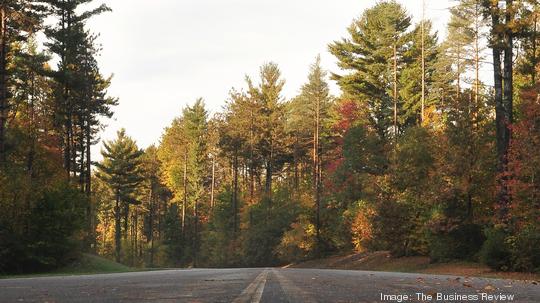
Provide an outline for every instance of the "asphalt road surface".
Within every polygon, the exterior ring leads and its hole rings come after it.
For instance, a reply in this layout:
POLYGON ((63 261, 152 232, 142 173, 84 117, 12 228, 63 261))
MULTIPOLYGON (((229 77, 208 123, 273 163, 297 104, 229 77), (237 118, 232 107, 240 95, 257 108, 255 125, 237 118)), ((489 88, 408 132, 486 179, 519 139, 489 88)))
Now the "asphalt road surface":
POLYGON ((9 279, 0 280, 0 302, 206 302, 369 302, 540 302, 540 286, 531 282, 417 274, 391 273, 355 271, 303 269, 264 269, 209 269, 173 270, 99 275, 9 279))

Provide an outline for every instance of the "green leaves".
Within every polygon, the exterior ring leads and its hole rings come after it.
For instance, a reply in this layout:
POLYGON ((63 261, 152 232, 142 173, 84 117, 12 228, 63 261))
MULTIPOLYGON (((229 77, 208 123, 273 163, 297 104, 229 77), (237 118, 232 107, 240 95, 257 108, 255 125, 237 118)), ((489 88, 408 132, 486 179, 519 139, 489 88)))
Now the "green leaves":
POLYGON ((104 142, 104 149, 102 150, 103 162, 96 164, 98 169, 96 176, 109 185, 114 193, 116 193, 123 202, 128 203, 135 203, 134 194, 138 185, 143 181, 142 177, 141 158, 143 151, 138 148, 134 140, 125 134, 125 130, 123 129, 117 132, 117 139, 112 141, 104 142))

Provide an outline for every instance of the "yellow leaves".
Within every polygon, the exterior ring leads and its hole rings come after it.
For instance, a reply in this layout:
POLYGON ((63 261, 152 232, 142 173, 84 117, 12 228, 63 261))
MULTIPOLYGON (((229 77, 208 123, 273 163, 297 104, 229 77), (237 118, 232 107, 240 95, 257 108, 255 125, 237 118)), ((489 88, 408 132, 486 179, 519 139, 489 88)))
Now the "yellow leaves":
POLYGON ((371 241, 373 236, 372 223, 372 219, 375 214, 375 210, 371 207, 363 204, 357 212, 353 219, 351 226, 351 233, 353 237, 352 241, 356 251, 361 252, 366 251, 367 249, 366 245, 371 241))
POLYGON ((302 217, 298 220, 300 221, 291 224, 291 229, 284 234, 279 245, 276 250, 279 254, 281 259, 288 261, 295 261, 303 259, 306 256, 314 249, 316 242, 316 228, 313 224, 309 222, 308 218, 302 217))

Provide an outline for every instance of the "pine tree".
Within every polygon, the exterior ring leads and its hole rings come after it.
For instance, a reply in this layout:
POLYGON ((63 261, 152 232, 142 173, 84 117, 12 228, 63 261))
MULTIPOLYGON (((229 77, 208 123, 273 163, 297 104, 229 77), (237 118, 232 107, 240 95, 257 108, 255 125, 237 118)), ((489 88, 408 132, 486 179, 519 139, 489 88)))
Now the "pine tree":
MULTIPOLYGON (((76 162, 77 150, 80 146, 84 146, 84 132, 88 133, 87 125, 81 129, 77 129, 78 124, 84 124, 77 121, 85 107, 83 103, 88 101, 88 98, 81 98, 87 87, 88 64, 92 64, 90 56, 94 56, 97 51, 94 45, 95 38, 85 30, 85 21, 94 16, 111 10, 104 4, 92 10, 80 12, 81 7, 92 2, 92 0, 49 0, 51 14, 58 19, 57 25, 46 27, 45 33, 50 41, 46 45, 52 53, 59 57, 58 68, 53 77, 57 83, 55 90, 55 98, 56 102, 55 115, 57 125, 62 140, 64 157, 64 165, 68 176, 76 176, 80 169, 76 162), (78 130, 83 135, 78 135, 78 130)), ((86 135, 87 140, 90 135, 86 135)))
POLYGON ((193 263, 196 267, 198 256, 199 245, 200 219, 200 215, 202 202, 206 201, 206 193, 208 188, 209 182, 207 134, 208 130, 208 117, 203 98, 198 98, 193 105, 184 109, 183 113, 185 133, 187 137, 189 149, 188 158, 188 173, 189 199, 193 209, 193 228, 192 244, 193 254, 193 263))
MULTIPOLYGON (((300 158, 311 158, 313 197, 315 209, 315 223, 317 239, 321 241, 320 233, 321 223, 320 223, 322 180, 323 173, 322 154, 325 149, 324 135, 329 131, 326 129, 331 103, 331 99, 328 84, 326 81, 326 73, 321 66, 320 56, 318 56, 315 62, 310 67, 308 78, 308 82, 303 85, 299 96, 291 101, 290 105, 289 122, 296 138, 294 143, 295 149, 295 159, 300 158), (311 144, 311 148, 305 148, 309 146, 311 144)), ((295 172, 295 178, 298 178, 298 172, 295 172)), ((295 171, 297 165, 295 160, 295 171)))
POLYGON ((367 10, 348 29, 350 37, 333 43, 329 47, 330 51, 338 60, 338 67, 351 73, 344 75, 333 74, 333 78, 337 81, 345 94, 361 104, 361 108, 366 111, 370 124, 382 138, 388 138, 392 132, 396 135, 398 130, 397 115, 401 106, 398 96, 400 90, 398 80, 402 64, 403 54, 408 41, 406 33, 410 25, 411 19, 402 6, 395 1, 384 1, 367 10))
POLYGON ((404 54, 404 67, 400 77, 400 83, 402 83, 402 88, 399 93, 403 103, 402 111, 400 114, 400 124, 405 127, 420 125, 424 119, 426 108, 437 105, 437 99, 433 97, 434 85, 434 77, 439 50, 437 42, 438 38, 436 33, 432 33, 432 23, 427 21, 418 25, 410 34, 411 45, 406 50, 404 54), (424 37, 422 37, 422 25, 424 28, 424 37), (422 83, 424 83, 424 89, 422 89, 422 83))
POLYGON ((166 182, 171 188, 175 196, 176 201, 182 201, 181 217, 182 225, 182 233, 185 240, 189 235, 191 240, 190 250, 186 251, 185 257, 192 260, 196 265, 198 251, 200 227, 200 219, 202 202, 206 201, 206 194, 211 185, 210 180, 207 138, 208 126, 208 116, 203 99, 197 99, 194 104, 183 109, 181 117, 176 118, 173 123, 164 133, 158 154, 163 165, 166 182), (192 224, 189 225, 191 233, 186 235, 188 224, 188 215, 192 220, 192 224), (188 208, 192 210, 191 215, 187 214, 188 208))
POLYGON ((141 193, 140 193, 143 209, 145 209, 144 220, 144 229, 143 229, 146 240, 146 244, 149 245, 149 256, 147 263, 149 267, 154 267, 156 248, 156 237, 159 232, 158 225, 160 214, 159 210, 162 197, 167 195, 168 190, 165 185, 161 183, 161 174, 162 164, 159 160, 158 155, 158 149, 153 145, 145 149, 141 159, 143 179, 141 186, 141 193))
MULTIPOLYGON (((18 117, 18 123, 12 123, 16 126, 18 124, 20 129, 27 134, 28 144, 25 160, 28 173, 31 177, 35 177, 35 173, 34 166, 37 155, 38 145, 40 141, 46 144, 51 144, 49 137, 52 132, 50 104, 51 90, 52 81, 46 76, 50 71, 48 64, 50 57, 44 53, 37 50, 37 44, 35 38, 31 38, 26 42, 22 43, 12 44, 13 56, 9 71, 11 74, 11 79, 10 83, 12 96, 11 101, 13 108, 13 117, 18 117)), ((24 144, 17 142, 19 146, 24 144)))
POLYGON ((260 165, 255 161, 256 153, 255 147, 259 139, 258 131, 260 124, 254 123, 259 116, 257 115, 259 104, 257 104, 255 99, 249 97, 245 94, 232 90, 230 94, 230 99, 220 120, 219 142, 219 146, 223 154, 227 159, 230 164, 232 173, 231 180, 231 202, 233 231, 236 236, 239 226, 239 218, 238 214, 239 206, 239 170, 240 162, 246 162, 249 168, 250 180, 249 182, 250 202, 254 202, 254 198, 255 186, 254 182, 255 176, 259 174, 258 169, 260 165))
POLYGON ((258 143, 257 149, 263 159, 265 170, 265 195, 271 202, 272 196, 273 175, 280 170, 287 160, 287 154, 284 142, 286 137, 285 130, 285 119, 281 93, 285 82, 281 77, 281 72, 275 63, 269 63, 263 65, 260 69, 260 75, 261 81, 258 87, 249 87, 250 91, 256 92, 257 100, 259 107, 259 121, 261 125, 260 141, 258 143))
POLYGON ((9 90, 10 73, 8 70, 8 59, 12 54, 11 43, 24 41, 35 33, 40 28, 43 17, 43 13, 45 8, 44 1, 28 0, 30 1, 14 0, 3 1, 0 5, 0 165, 4 165, 6 161, 6 130, 8 115, 11 106, 9 101, 10 97, 9 90))
POLYGON ((517 27, 516 24, 516 14, 521 3, 516 3, 512 0, 506 0, 503 7, 498 2, 484 2, 483 5, 489 15, 491 20, 490 27, 490 45, 492 52, 494 71, 494 100, 495 106, 498 167, 499 176, 498 178, 499 188, 497 208, 499 209, 498 220, 504 223, 508 220, 507 216, 509 207, 511 200, 508 187, 508 153, 511 137, 511 132, 510 125, 514 122, 513 114, 514 80, 514 45, 517 27))
POLYGON ((453 65, 455 84, 455 92, 454 97, 456 100, 460 98, 464 87, 462 83, 466 72, 473 64, 473 51, 472 47, 475 37, 471 26, 473 21, 473 20, 462 14, 463 12, 459 5, 456 7, 451 9, 451 18, 448 27, 448 35, 445 44, 446 56, 449 57, 453 65))
MULTIPOLYGON (((115 198, 114 214, 115 220, 115 259, 120 262, 121 252, 121 215, 124 214, 124 225, 127 226, 127 220, 129 212, 129 204, 139 204, 135 198, 136 189, 142 181, 141 160, 143 153, 132 139, 125 134, 125 129, 118 131, 116 140, 104 142, 102 152, 103 162, 96 164, 98 171, 95 175, 107 184, 113 193, 115 198)), ((125 228, 124 235, 127 236, 127 228, 125 228)))

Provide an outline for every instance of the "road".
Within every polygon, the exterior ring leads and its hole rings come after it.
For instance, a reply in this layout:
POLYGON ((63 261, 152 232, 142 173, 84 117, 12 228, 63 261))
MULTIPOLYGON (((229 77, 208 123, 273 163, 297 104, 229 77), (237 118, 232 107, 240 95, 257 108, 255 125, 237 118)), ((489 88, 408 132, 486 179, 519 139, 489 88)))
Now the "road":
POLYGON ((49 277, 0 280, 0 302, 205 302, 268 302, 272 303, 289 302, 540 302, 540 286, 530 282, 416 274, 331 270, 301 269, 208 269, 174 270, 80 276, 49 277), (446 296, 462 296, 458 298, 442 297, 437 300, 437 293, 446 296), (513 300, 502 297, 493 297, 497 295, 515 296, 513 300))

